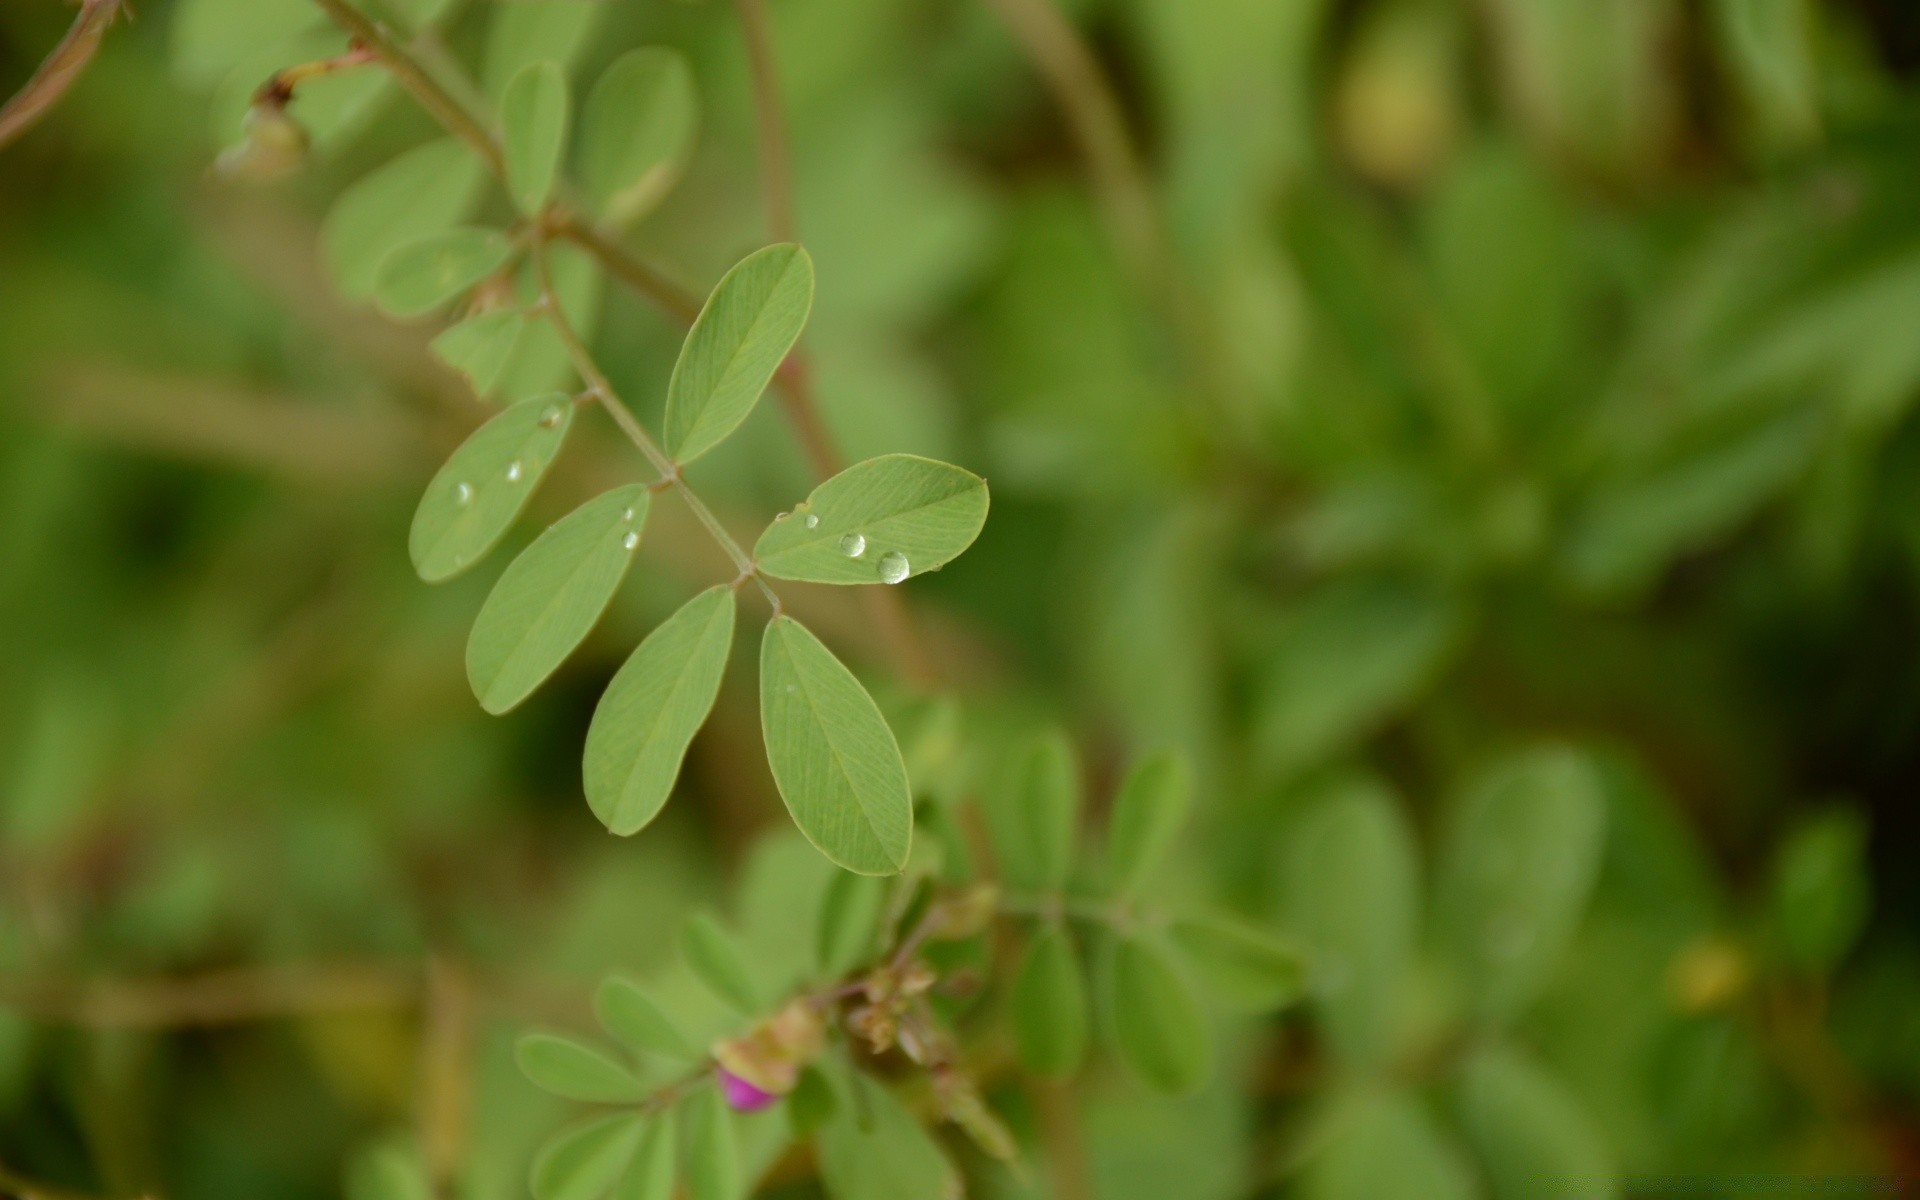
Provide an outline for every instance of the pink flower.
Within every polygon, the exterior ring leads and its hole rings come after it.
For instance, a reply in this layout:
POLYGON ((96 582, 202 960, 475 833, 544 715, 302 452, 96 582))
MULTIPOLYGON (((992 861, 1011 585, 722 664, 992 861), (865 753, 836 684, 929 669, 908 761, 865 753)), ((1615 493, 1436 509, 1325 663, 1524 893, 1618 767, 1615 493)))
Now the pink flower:
POLYGON ((716 1073, 723 1098, 732 1109, 742 1112, 752 1112, 761 1110, 773 1104, 779 1097, 760 1088, 723 1068, 716 1067, 716 1073))

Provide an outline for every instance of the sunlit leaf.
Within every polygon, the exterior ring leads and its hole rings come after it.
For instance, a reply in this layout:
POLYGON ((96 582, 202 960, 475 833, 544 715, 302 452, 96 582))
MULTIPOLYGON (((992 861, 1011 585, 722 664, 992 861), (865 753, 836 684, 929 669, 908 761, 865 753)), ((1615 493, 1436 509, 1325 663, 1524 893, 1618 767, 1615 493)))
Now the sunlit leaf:
POLYGON ((981 799, 1002 878, 1012 887, 1033 891, 1057 891, 1064 887, 1072 866, 1075 833, 1080 803, 1079 769, 1073 746, 1064 735, 1056 731, 1034 741, 1019 753, 1003 785, 981 799))
POLYGON ((1164 753, 1143 759, 1135 765, 1119 788, 1109 823, 1107 850, 1108 884, 1122 896, 1135 892, 1163 859, 1186 821, 1191 806, 1193 784, 1191 767, 1183 755, 1164 753))
POLYGON ((523 1073, 539 1088, 568 1099, 606 1103, 630 1103, 644 1099, 648 1090, 631 1071, 602 1052, 578 1040, 554 1034, 538 1033, 524 1036, 516 1044, 516 1059, 523 1073))
POLYGON ((582 110, 580 137, 580 176, 588 203, 594 211, 617 224, 633 219, 650 209, 677 181, 691 152, 697 120, 697 100, 692 73, 681 54, 662 47, 641 47, 614 60, 600 76, 582 110))
POLYGON ((795 244, 765 247, 735 265, 717 285, 684 342, 669 385, 664 422, 664 442, 667 452, 680 464, 692 462, 732 433, 749 413, 805 325, 813 296, 813 266, 805 250, 795 244))
POLYGON ((1263 928, 1235 918, 1217 914, 1176 919, 1170 928, 1171 937, 1213 997, 1231 1007, 1252 1012, 1266 1012, 1291 1002, 1303 994, 1306 977, 1305 957, 1298 947, 1263 928))
POLYGON ((691 1200, 738 1200, 742 1190, 737 1133, 733 1116, 715 1086, 701 1089, 683 1103, 689 1132, 685 1168, 686 1185, 691 1200))
POLYGON ((649 823, 664 806, 676 780, 689 743, 707 719, 719 691, 731 645, 736 607, 733 590, 722 584, 696 595, 644 639, 615 675, 595 711, 586 739, 583 774, 586 796, 595 815, 615 834, 630 835, 649 823))
POLYGON ((548 59, 527 64, 508 81, 499 106, 508 189, 524 214, 537 215, 551 196, 566 141, 570 102, 566 78, 559 65, 548 59))
POLYGON ((778 578, 837 584, 894 583, 947 564, 975 541, 986 519, 989 500, 986 482, 961 468, 912 455, 893 454, 861 462, 828 479, 790 513, 770 524, 755 543, 754 558, 764 572, 778 578))
POLYGON ((640 1140, 646 1120, 642 1115, 627 1113, 593 1120, 564 1131, 545 1144, 536 1157, 531 1174, 531 1187, 536 1200, 600 1200, 622 1173, 640 1140))
POLYGON ((593 1003, 596 1017, 607 1032, 634 1050, 684 1061, 693 1061, 699 1057, 698 1051, 637 983, 617 976, 609 976, 596 990, 593 1003))
POLYGON ((514 252, 508 238, 497 230, 475 227, 459 227, 425 235, 397 246, 382 259, 377 270, 373 293, 376 303, 396 317, 422 316, 448 303, 503 267, 514 252))
POLYGON ((1603 1135, 1566 1087, 1540 1067, 1505 1047, 1493 1046, 1471 1057, 1461 1074, 1460 1107, 1464 1131, 1486 1169, 1494 1200, 1533 1200, 1541 1196, 1565 1197, 1569 1200, 1612 1200, 1621 1190, 1603 1135))
POLYGON ((701 913, 689 919, 681 932, 680 951, 688 966, 713 995, 742 1015, 757 1015, 764 1002, 761 990, 736 939, 707 914, 701 913))
POLYGON ((1059 923, 1047 923, 1037 928, 1013 982, 1010 997, 1016 1044, 1023 1065, 1041 1077, 1060 1078, 1073 1074, 1083 1061, 1087 1043, 1088 1005, 1083 974, 1068 930, 1059 923))
POLYGON ((1108 1014, 1119 1055, 1140 1080, 1159 1091, 1182 1094, 1198 1088, 1213 1070, 1213 1034, 1190 985, 1165 953, 1143 937, 1123 936, 1115 942, 1105 976, 1108 1014))
POLYGON ((598 621, 626 573, 639 543, 649 504, 647 486, 637 484, 615 489, 588 502, 548 528, 504 571, 476 617, 468 643, 466 660, 469 682, 484 710, 498 715, 518 705, 566 659, 598 621))
POLYGON ((768 625, 761 649, 761 716, 769 763, 784 802, 802 832, 828 858, 851 872, 872 875, 898 873, 905 865, 912 839, 913 806, 904 764, 893 735, 872 698, 849 670, 808 630, 784 614, 768 625))
POLYGON ((434 339, 430 347, 441 360, 466 377, 475 393, 484 397, 490 395, 512 356, 527 323, 527 317, 518 310, 509 308, 479 313, 450 326, 434 339))
POLYGON ((416 572, 426 582, 439 582, 455 576, 479 561, 500 539, 518 515, 562 445, 572 421, 573 405, 565 396, 534 397, 511 406, 487 422, 456 449, 429 484, 413 518, 408 546, 416 572))
POLYGON ((455 225, 467 214, 480 193, 486 169, 471 149, 454 138, 429 142, 402 153, 359 179, 338 196, 320 229, 324 258, 341 293, 356 299, 371 297, 384 259, 398 247, 455 225))

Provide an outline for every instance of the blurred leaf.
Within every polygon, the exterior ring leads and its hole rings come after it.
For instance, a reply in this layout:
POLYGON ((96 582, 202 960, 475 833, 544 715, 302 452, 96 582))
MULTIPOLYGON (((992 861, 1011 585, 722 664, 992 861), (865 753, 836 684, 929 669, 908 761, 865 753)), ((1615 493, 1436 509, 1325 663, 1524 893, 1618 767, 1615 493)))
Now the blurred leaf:
POLYGON ((953 1200, 961 1195, 961 1177, 929 1134, 889 1091, 855 1070, 849 1076, 853 1096, 842 1101, 818 1135, 821 1181, 830 1200, 953 1200))
POLYGON ((1460 1153, 1441 1133, 1416 1099, 1400 1091, 1349 1099, 1328 1118, 1331 1136, 1308 1170, 1303 1194, 1311 1200, 1472 1200, 1482 1194, 1460 1153))
POLYGON ((486 711, 497 715, 513 709, 559 667, 597 623, 624 578, 640 539, 651 499, 646 484, 633 484, 604 493, 556 522, 531 543, 500 576, 475 619, 466 652, 467 675, 474 694, 486 711))
POLYGON ((613 1193, 613 1200, 672 1200, 677 1179, 678 1129, 674 1110, 668 1109, 648 1117, 635 1152, 613 1193))
POLYGON ((564 68, 571 64, 587 43, 588 38, 608 10, 604 0, 542 0, 531 4, 512 3, 489 6, 483 68, 484 90, 489 97, 500 98, 515 75, 528 64, 551 60, 564 68))
POLYGON ((980 798, 1002 879, 1011 887, 1027 891, 1056 892, 1066 885, 1073 863, 1074 839, 1081 801, 1079 764, 1073 746, 1063 733, 1056 730, 1024 745, 1016 755, 1003 783, 980 798))
MULTIPOLYGON (((785 1101, 785 1107, 794 1136, 800 1138, 811 1136, 826 1124, 841 1107, 831 1084, 817 1065, 810 1065, 801 1071, 798 1082, 785 1101)), ((866 877, 846 876, 850 878, 860 879, 866 877)))
POLYGON ((511 242, 497 230, 467 226, 427 234, 397 246, 380 261, 373 289, 374 300, 387 312, 398 317, 422 316, 448 303, 503 267, 514 253, 511 242))
POLYGON ((1118 791, 1109 824, 1107 855, 1109 884, 1122 896, 1134 894, 1164 858, 1186 822, 1192 805, 1193 777, 1187 757, 1169 752, 1146 757, 1135 764, 1118 791))
POLYGON ((1304 955, 1299 948, 1263 928, 1249 922, 1219 914, 1175 919, 1170 930, 1173 943, 1185 956, 1195 972, 1214 996, 1230 1007, 1253 1013, 1267 1012, 1297 1000, 1305 990, 1307 971, 1304 955))
POLYGON ((699 106, 692 73, 684 57, 665 47, 642 47, 616 58, 601 75, 582 110, 580 142, 580 176, 590 208, 615 224, 633 220, 650 210, 678 181, 693 148, 699 106))
POLYGON ((512 357, 527 323, 527 317, 516 309, 509 308, 480 313, 452 325, 434 339, 430 347, 442 361, 465 376, 476 394, 483 397, 490 395, 512 357))
POLYGON ((766 573, 777 578, 836 584, 898 583, 911 576, 940 568, 963 552, 977 538, 987 516, 988 492, 985 481, 961 468, 910 455, 893 454, 856 464, 818 486, 805 502, 767 526, 754 547, 754 558, 766 573))
POLYGON ((725 585, 714 586, 691 599, 644 639, 615 675, 601 699, 588 731, 582 771, 589 805, 610 831, 625 837, 646 826, 664 806, 677 779, 687 748, 712 710, 730 653, 736 608, 734 593, 725 585))
POLYGON ((432 1200, 432 1191, 419 1155, 402 1139, 396 1139, 370 1147, 356 1154, 348 1163, 344 1189, 347 1200, 432 1200))
POLYGON ((743 954, 738 941, 709 915, 702 913, 691 917, 682 928, 679 945, 682 956, 690 969, 712 994, 742 1016, 756 1016, 765 1002, 759 985, 743 954))
POLYGON ((822 898, 816 930, 816 961, 819 973, 825 979, 836 979, 860 964, 873 946, 882 909, 889 890, 884 881, 868 876, 838 870, 833 876, 822 898))
POLYGON ((594 995, 594 1012, 603 1028, 633 1050, 688 1062, 697 1061, 701 1055, 637 982, 611 975, 601 983, 594 995))
POLYGON ((484 166, 469 148, 456 139, 447 138, 426 143, 400 154, 364 176, 341 193, 327 213, 321 232, 324 257, 340 291, 352 299, 371 297, 384 259, 396 248, 451 227, 467 215, 479 195, 485 175, 484 166))
POLYGON ((747 417, 806 323, 813 296, 813 267, 804 249, 795 244, 769 246, 740 261, 716 286, 684 343, 669 386, 664 422, 664 447, 677 463, 688 464, 725 439, 747 417))
POLYGON ((761 716, 770 767, 784 802, 802 832, 826 857, 847 870, 870 875, 894 874, 905 866, 912 839, 913 805, 903 762, 892 732, 864 687, 814 635, 789 616, 775 616, 763 636, 761 656, 761 716))
POLYGON ((1502 1018, 1514 1016, 1532 999, 1558 961, 1587 906, 1603 851, 1605 814, 1598 776, 1587 757, 1568 747, 1544 747, 1509 757, 1474 779, 1466 790, 1438 869, 1434 903, 1436 927, 1463 980, 1485 1013, 1502 1018))
POLYGON ((493 417, 458 447, 429 484, 413 518, 408 545, 416 573, 430 584, 450 579, 477 563, 505 534, 560 449, 572 421, 573 405, 565 395, 528 398, 493 417))
MULTIPOLYGON (((579 380, 567 349, 551 320, 529 320, 497 387, 499 396, 510 401, 532 394, 557 390, 574 390, 579 380)), ((598 327, 605 281, 604 272, 590 255, 570 243, 548 242, 540 251, 561 307, 578 336, 590 341, 598 327)), ((523 307, 538 303, 543 289, 535 263, 524 262, 519 273, 517 295, 523 307)), ((541 5, 558 3, 562 0, 538 0, 541 5)))
POLYGON ((1818 972, 1833 970, 1847 954, 1864 928, 1871 906, 1867 857, 1868 826, 1862 815, 1850 809, 1833 809, 1805 818, 1787 834, 1777 852, 1773 866, 1770 902, 1772 926, 1784 959, 1795 968, 1818 972))
POLYGON ((1465 1133, 1486 1167, 1494 1200, 1530 1200, 1543 1195, 1563 1196, 1571 1200, 1610 1200, 1620 1194, 1619 1183, 1601 1134, 1563 1085, 1539 1067, 1510 1050, 1494 1045, 1471 1058, 1462 1073, 1460 1103, 1465 1133))
POLYGON ((1213 1070, 1213 1041, 1209 1025, 1189 984, 1165 953, 1141 937, 1123 936, 1115 941, 1106 973, 1106 1006, 1115 1044, 1123 1061, 1142 1082, 1157 1090, 1172 1093, 1189 1093, 1204 1083, 1213 1070))
POLYGON ((690 1200, 738 1200, 742 1192, 741 1172, 738 1162, 738 1139, 733 1116, 722 1099, 716 1086, 700 1089, 683 1102, 688 1130, 685 1171, 687 1189, 690 1200))
POLYGON ((322 14, 309 0, 182 0, 172 15, 170 47, 176 72, 187 81, 208 84, 262 46, 282 41, 321 22, 322 14))
POLYGON ((535 1159, 530 1184, 536 1200, 600 1200, 628 1165, 646 1125, 646 1118, 637 1114, 622 1114, 593 1120, 571 1128, 547 1142, 535 1159))
POLYGON ((523 213, 535 217, 549 200, 566 145, 570 100, 566 78, 560 66, 549 59, 526 64, 510 79, 501 97, 500 118, 508 189, 523 213))
POLYGON ((1071 937, 1064 925, 1049 921, 1035 928, 1026 954, 1013 980, 1009 997, 1020 1060, 1028 1071, 1046 1078, 1065 1078, 1078 1070, 1084 1058, 1087 1041, 1088 1005, 1084 981, 1071 937))
POLYGON ((522 1071, 536 1086, 563 1098, 602 1103, 635 1103, 645 1098, 649 1091, 628 1069, 598 1050, 580 1041, 559 1035, 539 1033, 523 1036, 516 1044, 516 1058, 522 1071))
POLYGON ((1714 0, 1707 6, 1716 49, 1743 101, 1762 146, 1777 151, 1797 148, 1819 136, 1821 99, 1816 68, 1816 7, 1805 0, 1714 0))

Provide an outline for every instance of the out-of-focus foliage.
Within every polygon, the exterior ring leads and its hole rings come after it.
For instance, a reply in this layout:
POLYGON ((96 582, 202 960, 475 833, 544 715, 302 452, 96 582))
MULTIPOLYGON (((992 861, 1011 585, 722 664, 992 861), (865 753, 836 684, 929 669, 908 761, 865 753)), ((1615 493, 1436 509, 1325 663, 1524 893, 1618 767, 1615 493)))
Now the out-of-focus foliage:
MULTIPOLYGON (((1911 806, 1920 756, 1920 15, 1904 0, 770 0, 813 309, 798 304, 826 433, 847 463, 892 453, 945 459, 992 483, 958 513, 905 516, 910 606, 941 684, 899 661, 857 588, 782 587, 794 617, 767 645, 842 700, 809 746, 763 738, 753 647, 715 650, 685 628, 638 683, 646 636, 733 568, 671 496, 645 511, 645 552, 605 610, 473 623, 501 571, 551 520, 650 475, 608 424, 510 407, 473 443, 493 404, 577 386, 554 323, 528 316, 543 283, 507 236, 515 202, 380 68, 315 77, 268 126, 248 102, 275 71, 350 51, 312 0, 149 0, 42 124, 0 157, 0 1193, 132 1197, 654 1196, 675 1175, 697 1195, 1094 1199, 1630 1196, 1871 1195, 1920 1167, 1920 967, 1911 806), (847 978, 926 920, 931 995, 873 997, 866 1027, 924 1009, 957 1036, 972 1091, 839 1042, 766 1112, 732 1112, 709 1087, 658 1113, 627 1110, 785 998, 847 978), (861 868, 905 871, 891 884, 836 872, 782 813, 782 788, 861 722, 870 690, 912 782, 911 846, 896 823, 861 868), (1082 152, 1088 93, 1030 30, 1035 11, 1070 20, 1139 148, 1149 219, 1082 152), (662 722, 665 750, 588 739, 610 680, 625 719, 662 722), (474 478, 530 485, 454 504, 465 472, 433 474, 464 441, 474 478), (653 695, 704 645, 691 697, 653 695), (434 316, 478 282, 486 303, 434 316)), ((700 294, 766 244, 749 65, 734 8, 717 0, 387 0, 371 5, 466 108, 501 113, 517 200, 573 202, 700 294)), ((794 579, 837 582, 797 508, 821 482, 762 386, 779 358, 675 379, 686 331, 570 244, 553 246, 551 288, 621 394, 695 464, 686 474, 739 540, 788 545, 794 579)), ((74 16, 55 0, 0 5, 0 94, 21 85, 74 16)))

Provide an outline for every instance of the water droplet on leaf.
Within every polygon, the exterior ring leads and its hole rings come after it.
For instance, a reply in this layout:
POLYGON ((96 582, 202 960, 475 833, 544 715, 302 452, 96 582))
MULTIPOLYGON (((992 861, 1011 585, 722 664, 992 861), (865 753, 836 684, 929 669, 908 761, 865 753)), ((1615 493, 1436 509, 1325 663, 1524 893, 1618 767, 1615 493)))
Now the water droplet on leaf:
POLYGON ((636 549, 640 542, 640 537, 639 532, 631 531, 626 534, 622 540, 622 546, 629 551, 636 549))
POLYGON ((888 585, 898 584, 908 577, 911 571, 909 561, 905 555, 897 551, 888 553, 879 560, 878 566, 881 580, 888 585))
POLYGON ((805 527, 809 529, 816 528, 819 524, 819 516, 809 513, 805 519, 805 527))
POLYGON ((506 467, 505 476, 508 482, 517 482, 523 477, 523 464, 518 460, 514 460, 506 467))
POLYGON ((473 499, 473 487, 468 483, 463 481, 456 484, 454 491, 455 504, 464 506, 473 499))
POLYGON ((857 558, 864 554, 866 547, 866 540, 862 534, 856 533, 850 533, 845 535, 840 539, 839 548, 845 556, 857 558))

